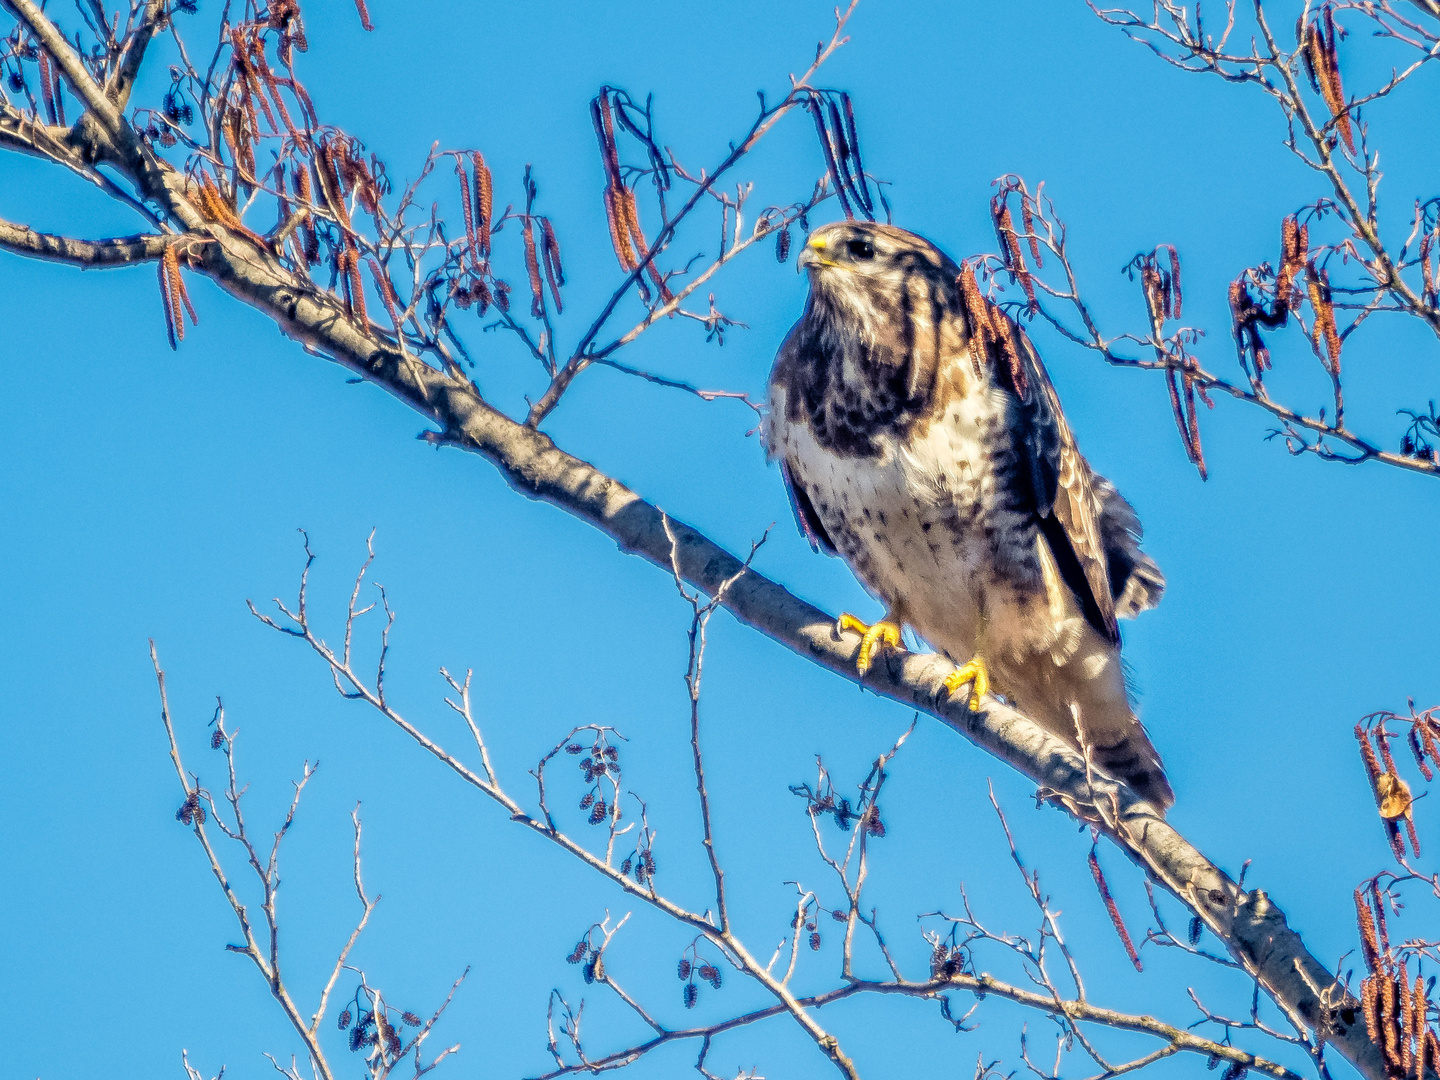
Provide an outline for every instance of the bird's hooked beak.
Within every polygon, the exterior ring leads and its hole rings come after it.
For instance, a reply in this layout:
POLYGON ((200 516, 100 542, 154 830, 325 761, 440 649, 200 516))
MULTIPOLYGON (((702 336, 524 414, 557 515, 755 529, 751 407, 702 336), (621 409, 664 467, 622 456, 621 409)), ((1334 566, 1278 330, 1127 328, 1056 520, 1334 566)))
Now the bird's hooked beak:
POLYGON ((810 238, 802 249, 797 258, 797 273, 807 268, 834 267, 839 264, 825 257, 826 251, 826 241, 824 237, 816 235, 810 238))

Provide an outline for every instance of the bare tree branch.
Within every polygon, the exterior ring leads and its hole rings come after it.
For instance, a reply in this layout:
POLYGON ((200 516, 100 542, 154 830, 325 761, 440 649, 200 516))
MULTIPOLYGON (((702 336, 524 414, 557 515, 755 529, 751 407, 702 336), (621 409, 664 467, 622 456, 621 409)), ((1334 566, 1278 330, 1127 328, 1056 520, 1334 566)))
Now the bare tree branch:
POLYGON ((0 249, 48 261, 71 264, 83 268, 111 268, 153 261, 161 258, 169 242, 165 237, 156 235, 138 235, 114 239, 86 240, 36 232, 30 228, 0 219, 0 249))

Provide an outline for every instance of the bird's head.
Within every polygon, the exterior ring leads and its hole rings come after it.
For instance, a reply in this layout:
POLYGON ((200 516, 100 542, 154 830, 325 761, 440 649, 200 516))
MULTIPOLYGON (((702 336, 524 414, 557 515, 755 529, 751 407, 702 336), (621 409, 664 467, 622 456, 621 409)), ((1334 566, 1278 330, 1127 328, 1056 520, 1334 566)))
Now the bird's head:
POLYGON ((809 271, 812 289, 834 294, 886 292, 897 290, 911 282, 917 275, 934 283, 943 292, 951 289, 959 271, 953 261, 923 237, 889 225, 860 221, 844 221, 821 226, 811 233, 797 259, 797 268, 809 271))

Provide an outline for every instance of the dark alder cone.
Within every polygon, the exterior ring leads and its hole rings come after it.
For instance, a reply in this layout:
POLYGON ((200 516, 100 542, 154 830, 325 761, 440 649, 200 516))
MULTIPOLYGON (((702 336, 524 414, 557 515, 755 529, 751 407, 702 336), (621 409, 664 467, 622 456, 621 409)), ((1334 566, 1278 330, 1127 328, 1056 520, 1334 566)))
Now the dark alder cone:
POLYGON ((595 800, 595 796, 594 792, 590 792, 585 794, 580 803, 580 809, 585 810, 590 808, 595 800))
POLYGON ((684 1007, 688 1009, 693 1009, 696 1005, 698 1001, 698 987, 694 982, 690 982, 685 985, 683 996, 684 1007))
POLYGON ((349 1047, 352 1052, 357 1051, 370 1040, 363 1028, 358 1025, 351 1029, 349 1040, 349 1047))
POLYGON ((1211 1054, 1207 1060, 1207 1070, 1212 1071, 1218 1066, 1220 1059, 1217 1055, 1211 1054))
POLYGON ((212 734, 211 741, 211 749, 218 749, 224 744, 224 735, 222 731, 218 729, 212 734))
POLYGON ((642 861, 647 877, 653 877, 656 871, 655 866, 655 862, 651 851, 647 849, 642 854, 642 861))
POLYGON ((832 919, 838 922, 846 922, 848 919, 848 915, 844 912, 838 909, 830 912, 832 919))
POLYGON ((1235 1062, 1230 1064, 1223 1075, 1223 1080, 1242 1080, 1248 1071, 1248 1067, 1240 1062, 1235 1062))
POLYGON ((930 967, 932 977, 938 977, 944 969, 948 958, 948 948, 941 944, 937 944, 934 948, 932 952, 930 967))
POLYGON ((403 1023, 411 1027, 417 1027, 421 1026, 421 1020, 418 1015, 409 1011, 403 1012, 401 1018, 403 1023))
POLYGON ((596 969, 598 960, 598 956, 587 961, 582 970, 582 976, 587 984, 593 983, 597 977, 597 973, 596 969))
POLYGON ((583 960, 588 952, 589 946, 587 939, 581 939, 575 946, 571 953, 566 958, 566 962, 570 964, 577 964, 583 960))
POLYGON ((632 856, 627 856, 623 861, 621 865, 620 872, 622 876, 630 874, 634 865, 632 856))
POLYGON ((1202 920, 1197 916, 1190 921, 1189 930, 1189 941, 1192 946, 1198 946, 1201 937, 1204 925, 1202 920))
POLYGON ((818 951, 821 946, 821 936, 818 930, 810 932, 809 939, 809 945, 812 951, 818 951))
POLYGON ((349 1027, 352 1019, 352 1016, 348 1008, 339 1013, 338 1022, 338 1028, 343 1030, 349 1027))
POLYGON ((777 232, 775 253, 777 261, 782 264, 788 261, 791 244, 791 236, 788 228, 784 228, 777 232))
POLYGON ((682 957, 678 963, 677 970, 678 978, 683 981, 690 977, 691 969, 691 963, 689 959, 682 957))
POLYGON ((605 801, 601 799, 596 801, 592 809, 588 819, 589 823, 593 825, 598 824, 605 819, 607 808, 605 801))
POLYGON ((715 990, 720 990, 722 983, 722 974, 718 967, 708 964, 706 968, 702 968, 701 973, 715 990))

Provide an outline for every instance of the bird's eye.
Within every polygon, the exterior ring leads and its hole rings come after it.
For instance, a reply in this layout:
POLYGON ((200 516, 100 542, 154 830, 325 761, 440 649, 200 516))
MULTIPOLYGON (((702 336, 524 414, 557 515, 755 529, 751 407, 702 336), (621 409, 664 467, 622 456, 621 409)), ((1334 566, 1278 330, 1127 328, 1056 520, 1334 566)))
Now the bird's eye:
POLYGON ((874 258, 875 250, 873 242, 867 239, 856 239, 848 242, 847 247, 850 254, 856 259, 867 260, 874 258))

